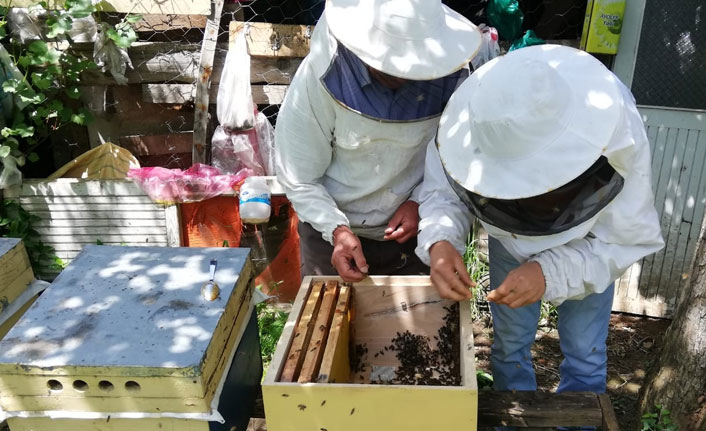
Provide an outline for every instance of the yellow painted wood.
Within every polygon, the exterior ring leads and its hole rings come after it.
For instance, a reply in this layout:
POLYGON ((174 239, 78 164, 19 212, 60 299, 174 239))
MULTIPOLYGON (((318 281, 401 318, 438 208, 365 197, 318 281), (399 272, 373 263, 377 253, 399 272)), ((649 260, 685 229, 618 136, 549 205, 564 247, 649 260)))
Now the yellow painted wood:
POLYGON ((11 431, 208 431, 208 422, 184 419, 163 418, 157 419, 104 419, 62 419, 40 418, 12 418, 7 421, 11 431))
POLYGON ((349 328, 350 316, 349 312, 351 295, 351 287, 343 285, 341 288, 339 296, 331 326, 331 331, 328 338, 320 371, 317 382, 322 383, 346 383, 350 381, 349 339, 349 328))
POLYGON ((0 293, 0 312, 4 311, 7 306, 21 295, 32 281, 35 280, 33 271, 31 267, 27 267, 18 277, 6 284, 0 293))
POLYGON ((306 350, 303 365, 298 379, 298 383, 314 382, 318 374, 330 329, 331 321, 335 307, 339 289, 337 281, 330 281, 326 283, 321 306, 313 326, 313 333, 306 350))
MULTIPOLYGON (((230 352, 235 348, 236 335, 247 322, 250 306, 251 289, 244 288, 240 293, 236 286, 236 293, 245 294, 239 301, 231 301, 232 304, 241 304, 237 313, 225 313, 224 318, 235 320, 230 333, 226 336, 222 334, 214 334, 213 342, 217 344, 227 343, 225 351, 218 355, 215 372, 210 372, 211 378, 204 382, 203 376, 178 378, 142 377, 76 374, 72 376, 38 375, 29 376, 17 374, 6 375, 0 374, 0 394, 13 394, 13 396, 0 397, 0 408, 11 411, 15 410, 14 406, 23 405, 32 410, 45 410, 62 409, 80 411, 99 398, 103 410, 87 410, 92 411, 123 412, 134 411, 136 401, 141 406, 153 406, 155 412, 165 411, 191 413, 209 411, 211 403, 226 367, 230 352), (72 387, 77 379, 88 384, 88 389, 80 393, 72 387), (55 380, 61 384, 63 390, 49 392, 49 380, 55 380), (135 381, 140 385, 139 391, 127 389, 126 383, 135 381), (101 382, 109 382, 113 385, 109 391, 101 382), (38 398, 34 402, 28 398, 38 398), (52 393, 51 398, 45 395, 52 393), (42 403, 48 403, 41 408, 42 403)), ((247 286, 248 282, 247 277, 241 277, 247 286)))
POLYGON ((4 304, 11 302, 25 290, 27 284, 34 279, 34 275, 32 271, 28 255, 23 242, 19 241, 16 245, 0 257, 0 313, 4 308, 4 304))
POLYGON ((245 29, 249 54, 253 56, 282 57, 304 57, 308 54, 310 47, 310 37, 314 28, 313 26, 251 22, 231 21, 229 29, 230 31, 230 39, 231 44, 235 41, 237 34, 245 29))
POLYGON ((268 431, 334 430, 339 431, 380 431, 401 430, 408 431, 453 430, 476 431, 478 390, 460 387, 399 386, 336 384, 293 384, 277 383, 263 385, 263 394, 268 431))
POLYGON ((324 281, 314 283, 307 298, 305 308, 298 321, 293 341, 288 351, 280 376, 280 380, 288 382, 295 381, 298 377, 304 358, 306 349, 313 332, 313 323, 319 309, 321 303, 324 281))
MULTIPOLYGON (((10 318, 0 326, 0 339, 1 341, 14 325, 22 316, 36 300, 38 296, 35 296, 32 298, 10 318)), ((0 393, 4 393, 2 389, 0 389, 0 393)))
MULTIPOLYGON (((110 397, 96 397, 82 398, 64 397, 48 395, 44 396, 6 396, 3 392, 0 396, 0 406, 7 411, 64 411, 87 412, 136 412, 155 413, 166 412, 189 413, 202 413, 210 411, 210 402, 202 398, 192 398, 188 397, 176 398, 147 398, 125 397, 118 398, 110 397)), ((173 393, 165 393, 165 395, 178 395, 173 393)))
MULTIPOLYGON (((285 355, 291 344, 298 317, 302 312, 306 296, 305 287, 318 281, 331 280, 341 280, 336 277, 305 277, 279 342, 270 368, 263 384, 263 394, 268 430, 273 431, 291 431, 324 429, 342 431, 385 431, 392 430, 419 431, 433 429, 475 431, 477 426, 477 414, 478 392, 475 379, 472 331, 467 302, 460 304, 461 321, 461 386, 423 386, 309 383, 305 384, 277 382, 278 376, 283 370, 285 355)), ((355 312, 357 322, 361 319, 376 319, 391 312, 396 315, 394 302, 388 299, 380 301, 382 289, 388 294, 400 295, 407 300, 407 307, 446 305, 444 301, 436 302, 429 277, 378 277, 374 276, 352 285, 354 299, 361 291, 366 298, 351 304, 360 307, 355 312)), ((411 323, 401 319, 406 324, 411 323)))

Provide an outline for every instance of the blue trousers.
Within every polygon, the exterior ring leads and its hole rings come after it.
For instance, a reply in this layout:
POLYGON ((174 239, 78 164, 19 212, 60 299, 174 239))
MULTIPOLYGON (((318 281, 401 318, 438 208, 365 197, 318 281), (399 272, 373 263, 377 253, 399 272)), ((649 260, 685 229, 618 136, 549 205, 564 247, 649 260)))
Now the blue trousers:
MULTIPOLYGON (((560 346, 564 359, 560 367, 560 383, 557 391, 587 391, 602 393, 606 390, 607 363, 606 342, 613 298, 614 284, 610 285, 603 293, 590 295, 583 299, 566 301, 558 307, 558 329, 560 340, 560 346)), ((494 337, 491 353, 491 361, 495 390, 509 390, 532 391, 537 387, 530 349, 535 339, 540 313, 540 301, 514 310, 505 305, 490 304, 493 319, 494 337)), ((490 238, 489 242, 491 290, 499 287, 509 272, 521 264, 505 250, 498 240, 490 238)))

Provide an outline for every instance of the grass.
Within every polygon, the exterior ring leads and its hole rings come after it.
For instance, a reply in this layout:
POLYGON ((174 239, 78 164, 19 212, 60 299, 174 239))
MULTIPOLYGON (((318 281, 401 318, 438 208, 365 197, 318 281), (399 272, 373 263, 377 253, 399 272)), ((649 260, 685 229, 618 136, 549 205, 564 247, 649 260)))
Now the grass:
POLYGON ((263 379, 271 362, 278 341, 286 323, 289 313, 275 308, 275 307, 267 302, 263 302, 256 306, 259 332, 261 353, 263 365, 263 379))

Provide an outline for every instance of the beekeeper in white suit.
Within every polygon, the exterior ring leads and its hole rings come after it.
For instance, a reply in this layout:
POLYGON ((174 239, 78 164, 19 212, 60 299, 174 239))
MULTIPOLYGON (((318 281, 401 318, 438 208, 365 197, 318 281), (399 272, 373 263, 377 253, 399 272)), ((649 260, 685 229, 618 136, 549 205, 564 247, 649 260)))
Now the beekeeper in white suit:
POLYGON ((480 34, 472 23, 437 0, 329 0, 312 36, 309 53, 296 73, 278 116, 275 141, 277 177, 298 215, 303 274, 338 274, 348 281, 358 281, 368 274, 411 274, 429 271, 414 255, 418 222, 418 188, 423 176, 425 147, 435 133, 441 113, 452 93, 469 74, 468 64, 480 46, 480 34))
POLYGON ((567 47, 544 45, 520 49, 482 65, 453 95, 442 116, 436 141, 429 145, 420 213, 419 257, 431 266, 431 279, 443 297, 461 300, 469 297, 471 283, 461 258, 473 216, 477 217, 489 235, 491 301, 494 335, 491 359, 496 390, 536 390, 536 382, 530 353, 540 313, 540 298, 558 305, 560 344, 564 357, 558 391, 606 391, 606 339, 615 281, 632 263, 664 247, 651 187, 650 152, 644 126, 630 93, 607 68, 589 54, 567 47))

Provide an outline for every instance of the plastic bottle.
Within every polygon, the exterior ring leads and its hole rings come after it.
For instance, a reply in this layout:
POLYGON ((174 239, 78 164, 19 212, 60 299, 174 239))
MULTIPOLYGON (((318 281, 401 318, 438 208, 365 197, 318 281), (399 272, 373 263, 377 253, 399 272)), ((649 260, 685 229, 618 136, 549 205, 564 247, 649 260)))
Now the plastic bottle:
POLYGON ((271 212, 271 194, 265 178, 256 176, 246 178, 240 189, 239 208, 241 218, 243 223, 256 224, 265 223, 269 220, 271 212))

